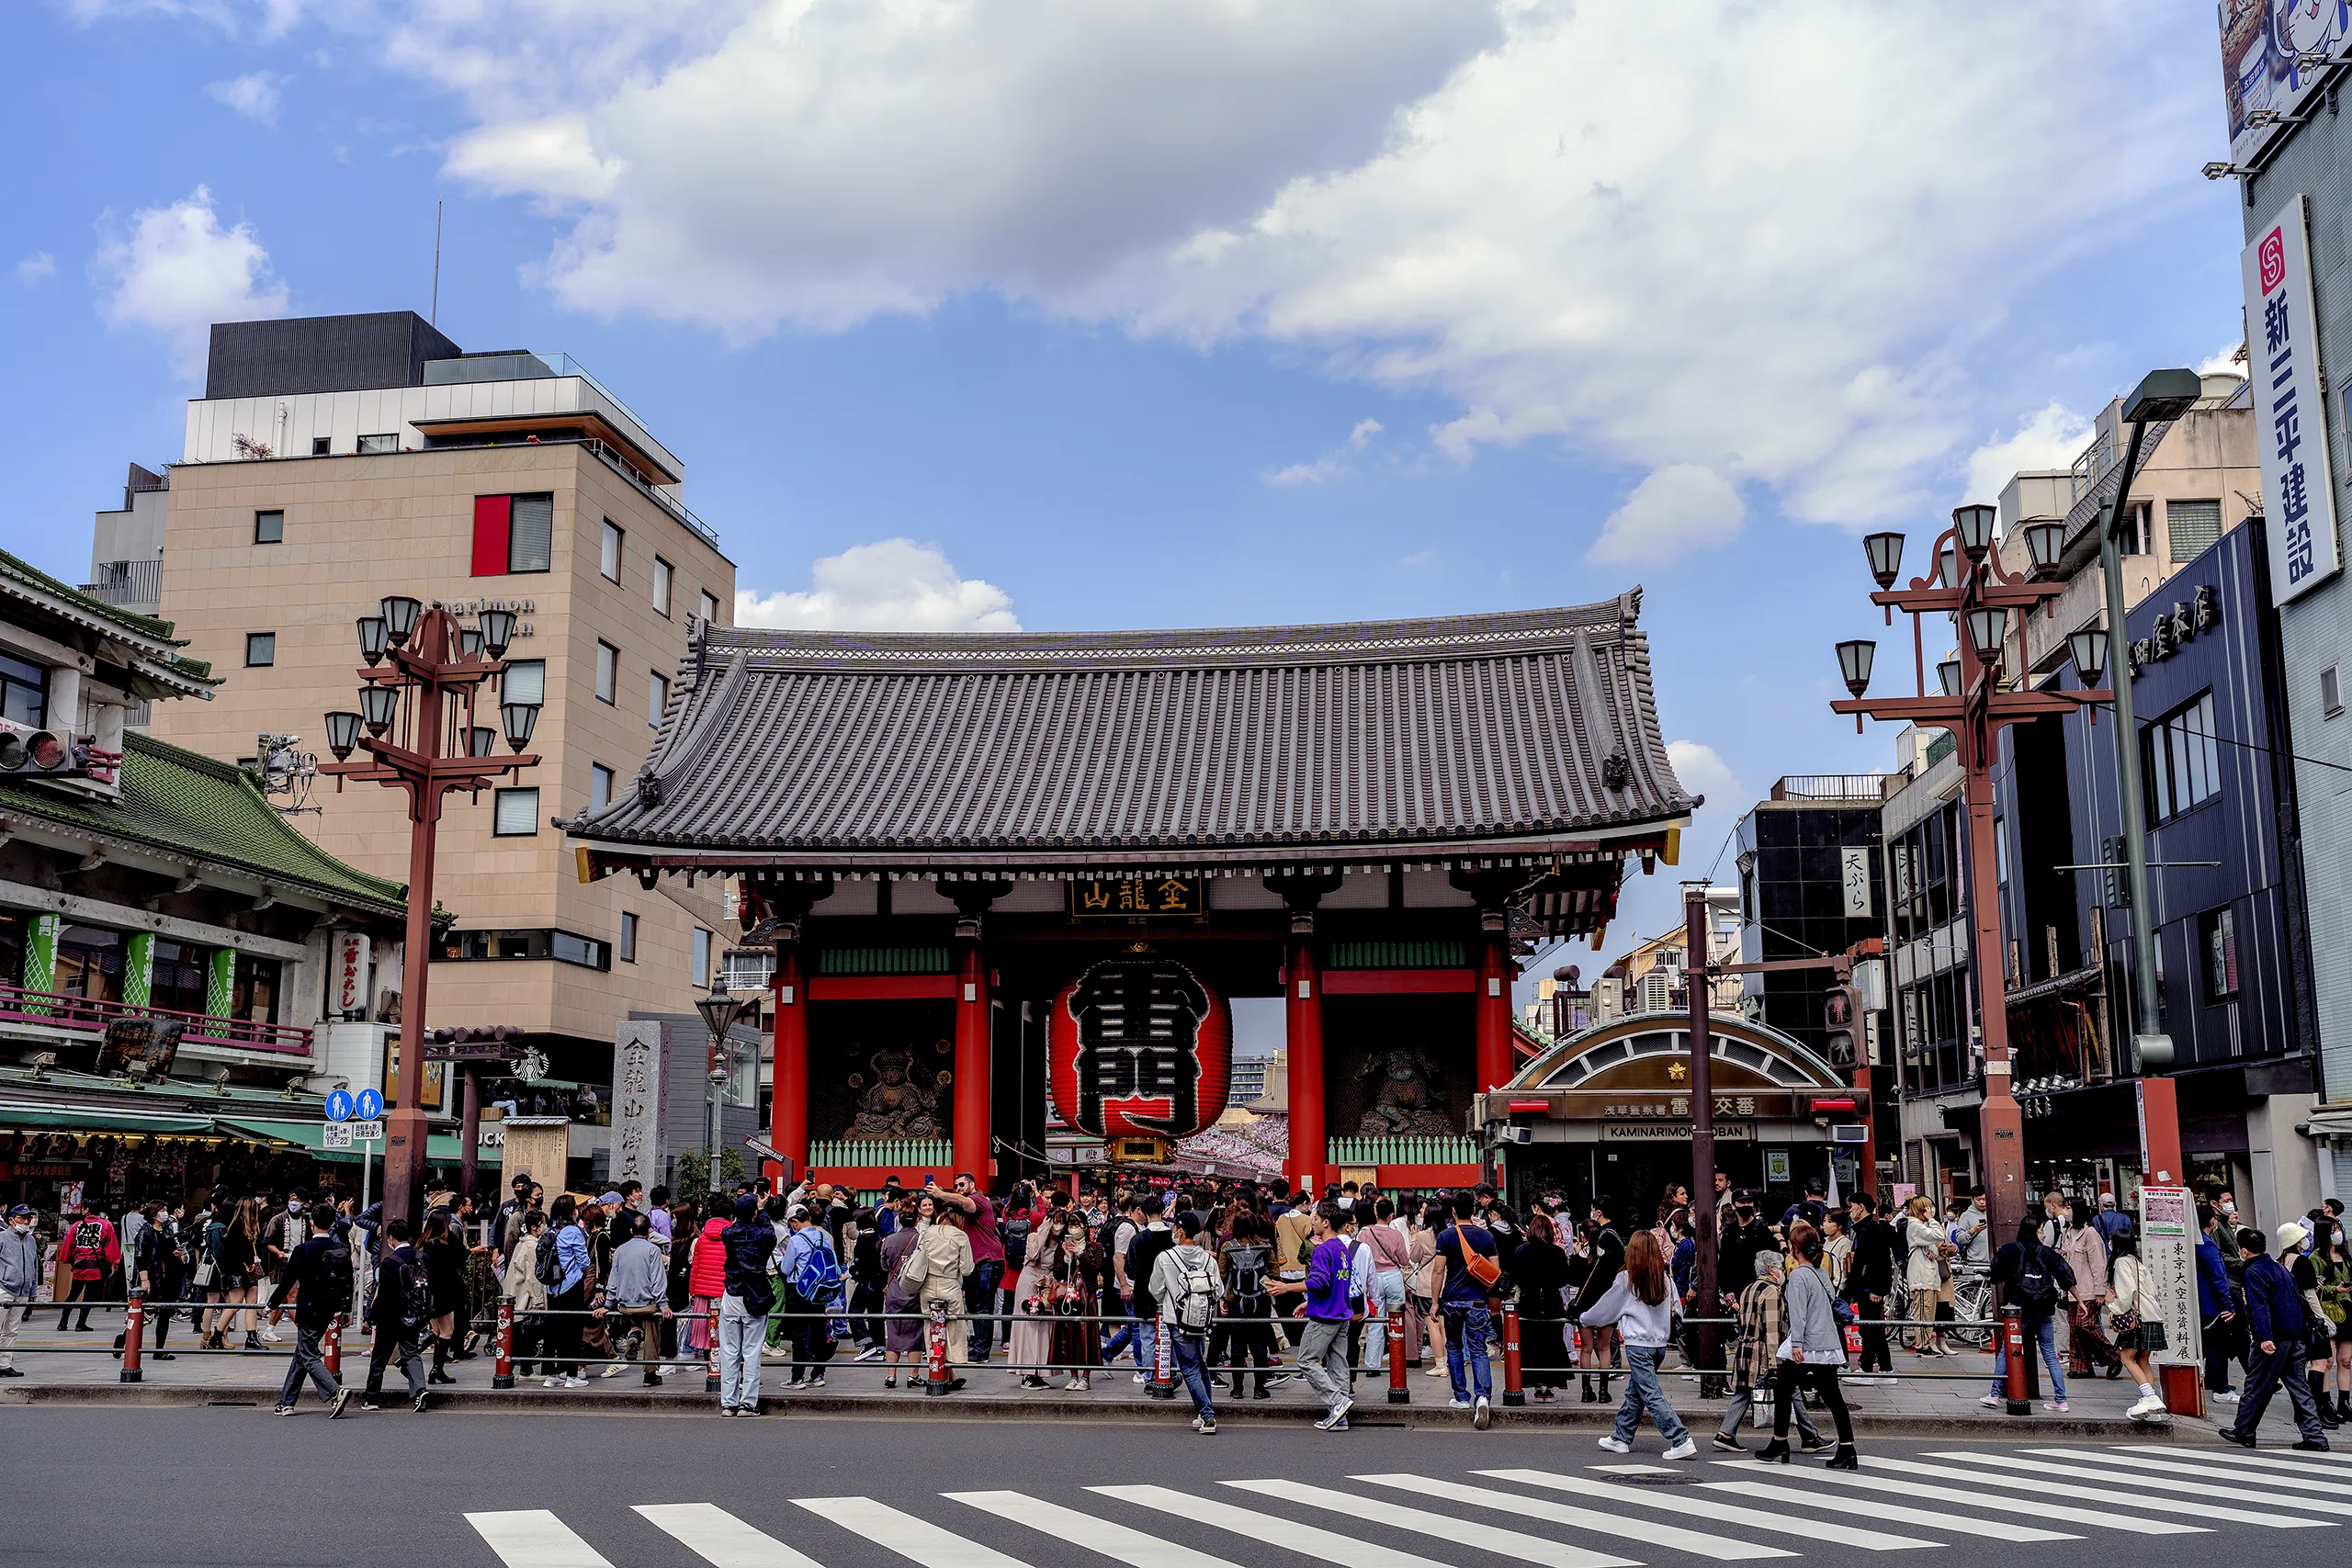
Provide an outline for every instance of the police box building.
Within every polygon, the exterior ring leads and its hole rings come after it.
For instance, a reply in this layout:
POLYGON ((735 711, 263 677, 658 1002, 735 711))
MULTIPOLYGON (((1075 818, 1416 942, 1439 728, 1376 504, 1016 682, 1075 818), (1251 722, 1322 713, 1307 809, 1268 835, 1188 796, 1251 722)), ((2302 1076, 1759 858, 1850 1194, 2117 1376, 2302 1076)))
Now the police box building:
POLYGON ((1584 607, 1422 620, 1153 633, 901 636, 702 627, 643 769, 607 806, 569 822, 583 876, 734 879, 751 942, 774 950, 775 1074, 768 1141, 796 1166, 864 1188, 963 1171, 994 1186, 1046 1172, 1048 1109, 1120 1163, 1164 1164, 1175 1141, 1216 1122, 1228 1098, 1235 998, 1283 999, 1291 1179, 1317 1184, 1347 1173, 1402 1188, 1468 1182, 1493 1169, 1493 1142, 1472 1122, 1475 1099, 1510 1081, 1535 1048, 1512 1019, 1517 961, 1543 939, 1597 938, 1613 916, 1623 876, 1672 863, 1692 807, 1662 746, 1635 592, 1584 607))

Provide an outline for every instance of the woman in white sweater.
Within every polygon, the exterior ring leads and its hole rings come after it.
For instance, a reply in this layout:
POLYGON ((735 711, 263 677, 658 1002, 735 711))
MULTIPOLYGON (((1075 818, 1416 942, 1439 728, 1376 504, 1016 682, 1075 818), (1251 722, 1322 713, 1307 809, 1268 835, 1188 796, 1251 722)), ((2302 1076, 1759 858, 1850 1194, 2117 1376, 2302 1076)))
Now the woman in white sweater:
POLYGON ((1588 1327, 1614 1327, 1620 1336, 1629 1374, 1627 1387, 1610 1436, 1599 1439, 1600 1446, 1618 1454, 1628 1453, 1642 1414, 1645 1411, 1669 1446, 1664 1458, 1690 1459, 1699 1451, 1683 1423, 1666 1398, 1657 1379, 1657 1365, 1673 1337, 1674 1298, 1665 1259, 1652 1232, 1635 1232, 1626 1247, 1624 1267, 1603 1295, 1579 1319, 1588 1327))
POLYGON ((2126 1374, 2135 1380, 2141 1397, 2125 1413, 2134 1421, 2144 1421, 2165 1413, 2165 1403, 2154 1386, 2149 1350, 2144 1348, 2149 1320, 2154 1316, 2161 1325, 2161 1311, 2138 1253, 2136 1233, 2125 1228, 2109 1242, 2108 1308, 2113 1345, 2126 1374))

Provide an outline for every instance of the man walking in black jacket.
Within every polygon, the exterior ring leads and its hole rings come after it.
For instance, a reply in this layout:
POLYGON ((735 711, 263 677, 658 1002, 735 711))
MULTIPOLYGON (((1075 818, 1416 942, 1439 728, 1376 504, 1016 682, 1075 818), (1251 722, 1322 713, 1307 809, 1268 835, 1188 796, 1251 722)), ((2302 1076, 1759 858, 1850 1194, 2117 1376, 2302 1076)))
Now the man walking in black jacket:
POLYGON ((362 1410, 376 1410, 386 1365, 397 1357, 407 1382, 413 1411, 422 1414, 428 1408, 424 1358, 433 1312, 429 1277, 424 1257, 413 1244, 414 1231, 404 1218, 385 1223, 382 1233, 390 1248, 381 1258, 368 1319, 375 1328, 362 1410))
POLYGON ((1893 1227, 1881 1214, 1882 1204, 1874 1198, 1857 1195, 1849 1203, 1855 1248, 1846 1285, 1861 1326, 1862 1350, 1859 1371, 1862 1374, 1894 1371, 1886 1330, 1881 1325, 1897 1268, 1901 1267, 1901 1245, 1893 1227))
POLYGON ((352 1294, 353 1276, 348 1239, 331 1229, 313 1233, 287 1256, 268 1306, 277 1310, 292 1296, 297 1340, 275 1412, 277 1416, 294 1416, 304 1377, 313 1382, 329 1407, 330 1419, 342 1416, 351 1395, 326 1369, 322 1348, 323 1338, 352 1294))

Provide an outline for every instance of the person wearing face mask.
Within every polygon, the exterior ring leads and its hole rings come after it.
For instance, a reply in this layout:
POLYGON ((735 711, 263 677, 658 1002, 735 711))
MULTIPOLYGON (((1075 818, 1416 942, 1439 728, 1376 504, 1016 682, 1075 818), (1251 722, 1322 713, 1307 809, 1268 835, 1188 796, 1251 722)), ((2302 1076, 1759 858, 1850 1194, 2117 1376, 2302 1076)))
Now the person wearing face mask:
MULTIPOLYGON (((289 1191, 284 1209, 272 1215, 265 1224, 263 1235, 264 1278, 273 1282, 284 1279, 286 1266, 294 1252, 311 1236, 313 1229, 308 1216, 308 1190, 298 1187, 289 1191)), ((260 1336, 266 1342, 279 1343, 283 1337, 275 1331, 285 1314, 284 1307, 272 1307, 263 1325, 260 1336)))
POLYGON ((25 1375, 13 1365, 13 1347, 18 1328, 31 1309, 41 1276, 41 1244, 35 1231, 35 1210, 19 1203, 9 1211, 6 1231, 0 1233, 0 1378, 14 1378, 25 1375))

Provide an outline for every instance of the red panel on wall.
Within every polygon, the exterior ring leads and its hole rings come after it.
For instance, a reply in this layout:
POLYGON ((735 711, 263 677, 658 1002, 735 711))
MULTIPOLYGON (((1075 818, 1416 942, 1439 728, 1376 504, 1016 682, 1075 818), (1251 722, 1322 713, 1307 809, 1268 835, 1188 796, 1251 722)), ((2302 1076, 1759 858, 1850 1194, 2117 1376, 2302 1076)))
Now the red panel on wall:
POLYGON ((905 976, 837 976, 814 977, 808 982, 810 1001, 956 998, 960 988, 957 977, 952 975, 912 975, 905 976))
POLYGON ((1465 968, 1436 969, 1358 970, 1326 970, 1322 976, 1325 993, 1329 996, 1400 994, 1476 994, 1476 972, 1465 968))
POLYGON ((507 495, 476 497, 473 531, 471 576, 505 575, 508 570, 512 497, 507 495))

